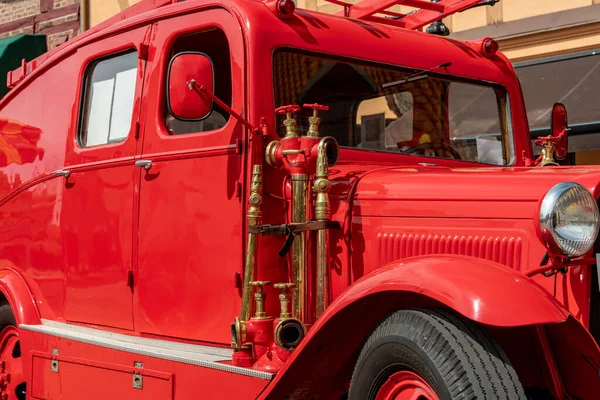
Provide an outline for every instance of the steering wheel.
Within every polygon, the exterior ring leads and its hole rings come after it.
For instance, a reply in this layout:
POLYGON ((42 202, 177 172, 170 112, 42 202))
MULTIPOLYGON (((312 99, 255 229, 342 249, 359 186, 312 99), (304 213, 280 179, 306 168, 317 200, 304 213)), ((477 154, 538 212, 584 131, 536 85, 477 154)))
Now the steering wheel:
POLYGON ((429 154, 428 155, 427 150, 431 150, 435 154, 434 157, 450 159, 461 160, 460 154, 452 147, 441 141, 433 142, 424 143, 414 146, 410 147, 405 150, 399 150, 406 154, 420 155, 427 156, 433 156, 429 154))

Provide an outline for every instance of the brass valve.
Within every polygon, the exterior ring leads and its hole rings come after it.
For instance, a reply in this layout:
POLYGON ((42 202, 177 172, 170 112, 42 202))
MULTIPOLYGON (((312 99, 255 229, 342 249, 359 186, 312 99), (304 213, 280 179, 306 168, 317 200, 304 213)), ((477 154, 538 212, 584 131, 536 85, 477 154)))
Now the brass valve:
POLYGON ((307 135, 308 137, 319 138, 319 132, 318 130, 321 120, 318 116, 318 111, 328 111, 330 107, 323 105, 318 104, 304 104, 303 107, 309 109, 313 109, 313 116, 308 118, 309 125, 309 129, 307 135))
POLYGON ((264 304, 265 299, 266 295, 263 291, 263 286, 269 285, 272 283, 269 281, 254 281, 250 282, 250 286, 256 286, 258 291, 254 294, 255 304, 255 314, 254 319, 264 319, 268 318, 268 317, 265 311, 264 304))
POLYGON ((283 290, 279 297, 281 310, 280 315, 280 319, 285 319, 290 318, 289 305, 290 301, 289 300, 289 290, 295 287, 295 283, 278 283, 274 285, 274 288, 283 290))
POLYGON ((545 137, 539 137, 535 142, 536 145, 544 147, 542 148, 540 166, 559 166, 559 164, 555 161, 554 156, 555 148, 556 144, 560 141, 560 138, 556 138, 549 136, 545 137))
POLYGON ((278 114, 285 114, 286 118, 283 123, 286 129, 286 133, 285 138, 291 138, 298 137, 296 130, 296 121, 293 117, 293 114, 298 112, 301 108, 297 105, 288 105, 279 107, 274 111, 278 114))

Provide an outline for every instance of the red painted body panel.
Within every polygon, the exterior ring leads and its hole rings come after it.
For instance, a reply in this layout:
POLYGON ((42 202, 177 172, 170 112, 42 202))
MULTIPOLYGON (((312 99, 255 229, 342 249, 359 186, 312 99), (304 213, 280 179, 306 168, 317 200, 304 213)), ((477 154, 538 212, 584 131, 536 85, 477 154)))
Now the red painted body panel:
POLYGON ((265 380, 168 361, 111 350, 100 347, 24 331, 20 340, 32 349, 49 349, 35 353, 34 366, 37 373, 34 385, 35 391, 48 394, 43 399, 104 399, 108 397, 118 399, 142 398, 147 399, 186 399, 195 398, 218 399, 255 399, 269 382, 265 380), (153 387, 148 375, 144 374, 143 380, 144 390, 132 389, 132 377, 134 362, 144 363, 143 371, 156 372, 153 387), (63 367, 72 374, 58 374, 51 372, 47 358, 58 359, 60 371, 63 367), (172 391, 168 392, 165 388, 168 376, 172 376, 172 391), (58 356, 52 354, 49 350, 56 347, 61 350, 58 356), (113 381, 121 390, 109 389, 113 381), (150 388, 160 390, 155 393, 150 388), (149 387, 145 388, 147 380, 149 387))
POLYGON ((334 302, 323 317, 323 324, 340 309, 366 296, 383 291, 398 291, 419 293, 436 300, 470 319, 486 325, 499 326, 521 326, 562 322, 566 320, 568 314, 547 291, 518 272, 496 263, 468 257, 445 255, 415 257, 393 263, 378 269, 356 282, 334 302), (480 290, 482 282, 494 283, 487 286, 485 291, 480 290), (527 304, 528 313, 521 312, 523 304, 527 304))
MULTIPOLYGON (((451 61, 450 75, 500 84, 509 92, 516 159, 514 167, 494 168, 453 160, 435 160, 437 167, 417 165, 431 158, 342 148, 339 164, 330 169, 332 219, 342 225, 330 237, 330 296, 334 301, 269 385, 268 380, 93 345, 23 330, 21 334, 25 374, 34 377, 28 391, 42 398, 105 398, 102 383, 113 382, 112 398, 137 398, 130 385, 134 362, 143 362, 153 398, 283 398, 291 393, 326 397, 345 385, 357 351, 373 326, 388 312, 407 307, 446 306, 482 324, 506 328, 546 324, 566 388, 586 399, 596 392, 573 389, 592 373, 570 373, 587 367, 570 350, 600 365, 599 348, 584 329, 590 318, 591 265, 580 265, 554 278, 525 278, 524 273, 538 267, 546 251, 536 236, 535 218, 541 197, 557 182, 578 181, 600 198, 600 170, 593 168, 522 168, 532 152, 522 96, 514 71, 503 55, 489 60, 464 43, 382 25, 299 10, 283 22, 260 1, 184 2, 151 1, 137 7, 147 12, 123 20, 119 17, 52 52, 0 102, 0 134, 17 125, 27 130, 26 155, 15 156, 15 142, 0 140, 0 151, 11 156, 0 168, 0 290, 8 299, 20 324, 39 325, 41 319, 75 322, 131 336, 224 347, 230 344, 230 323, 239 312, 247 222, 245 218, 252 161, 248 155, 252 145, 244 125, 232 117, 223 128, 210 132, 170 136, 165 129, 165 80, 171 45, 178 36, 214 27, 224 31, 231 51, 232 108, 257 126, 263 117, 268 127, 266 142, 276 140, 273 91, 273 51, 287 47, 420 70, 451 61), (90 61, 128 49, 137 50, 140 56, 131 131, 126 141, 82 150, 77 143, 83 75, 90 61), (65 374, 48 373, 53 348, 61 350, 57 358, 65 374), (572 336, 579 346, 567 347, 552 337, 572 336), (147 171, 133 165, 140 159, 153 163, 147 171), (54 172, 66 169, 71 173, 67 180, 54 172)), ((282 172, 264 165, 263 224, 287 222, 291 187, 282 172)), ((277 255, 283 237, 259 237, 257 279, 288 282, 288 260, 277 255)), ((278 315, 276 291, 267 287, 267 313, 278 315)))
MULTIPOLYGON (((243 222, 241 192, 235 193, 243 175, 243 162, 235 144, 243 139, 241 125, 232 117, 222 129, 211 132, 174 136, 168 134, 164 124, 164 100, 156 95, 147 102, 147 123, 144 127, 143 159, 152 161, 154 166, 147 172, 143 171, 140 182, 139 219, 139 238, 137 282, 136 328, 141 332, 219 343, 229 343, 230 331, 221 327, 230 325, 240 306, 239 289, 235 287, 236 273, 242 274, 243 222)), ((153 43, 159 48, 169 48, 177 36, 217 26, 228 34, 228 43, 233 54, 232 67, 234 80, 242 80, 244 59, 243 41, 236 20, 224 10, 211 10, 160 22, 156 25, 153 43)), ((164 52, 154 62, 149 73, 149 86, 164 87, 169 54, 164 52)), ((243 85, 236 85, 232 95, 234 109, 243 108, 244 90, 243 85)))

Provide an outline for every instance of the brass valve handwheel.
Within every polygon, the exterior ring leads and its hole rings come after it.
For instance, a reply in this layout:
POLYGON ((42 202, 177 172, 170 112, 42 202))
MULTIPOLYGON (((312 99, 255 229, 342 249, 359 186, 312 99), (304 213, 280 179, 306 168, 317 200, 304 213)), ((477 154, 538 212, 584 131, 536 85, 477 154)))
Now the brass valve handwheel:
POLYGON ((287 294, 289 289, 290 289, 296 286, 294 283, 278 283, 274 285, 275 290, 276 289, 280 289, 282 290, 282 294, 287 294))
POLYGON ((265 286, 269 285, 272 283, 269 281, 251 281, 250 284, 251 286, 255 286, 258 288, 258 292, 261 293, 264 285, 265 286))

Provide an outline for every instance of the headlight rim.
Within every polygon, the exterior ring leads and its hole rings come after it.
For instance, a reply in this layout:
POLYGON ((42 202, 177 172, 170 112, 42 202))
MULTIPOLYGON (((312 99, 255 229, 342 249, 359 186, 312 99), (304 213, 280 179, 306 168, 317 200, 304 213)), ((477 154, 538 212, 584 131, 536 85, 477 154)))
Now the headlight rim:
POLYGON ((546 194, 541 201, 538 214, 539 218, 539 236, 545 246, 552 255, 558 255, 570 258, 577 258, 583 256, 593 248, 598 236, 599 221, 596 217, 596 227, 590 246, 583 252, 568 254, 555 237, 556 232, 553 228, 553 220, 556 204, 565 192, 573 188, 582 188, 586 194, 595 206, 596 216, 598 216, 598 205, 596 200, 590 192, 582 185, 575 182, 568 181, 566 182, 561 182, 553 186, 546 194))

